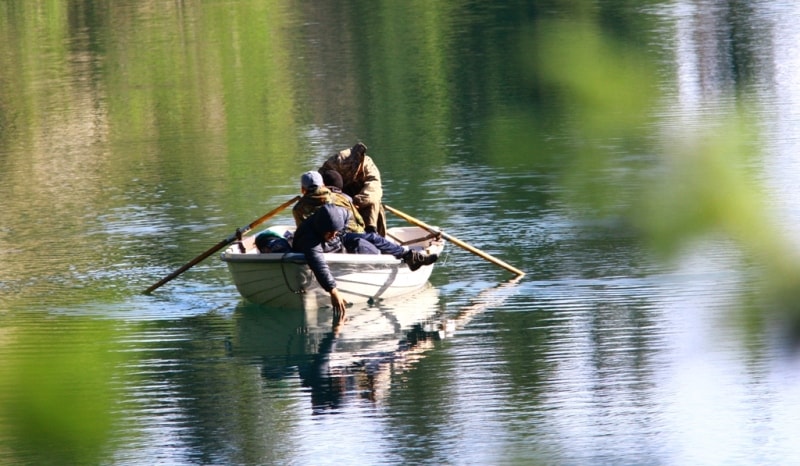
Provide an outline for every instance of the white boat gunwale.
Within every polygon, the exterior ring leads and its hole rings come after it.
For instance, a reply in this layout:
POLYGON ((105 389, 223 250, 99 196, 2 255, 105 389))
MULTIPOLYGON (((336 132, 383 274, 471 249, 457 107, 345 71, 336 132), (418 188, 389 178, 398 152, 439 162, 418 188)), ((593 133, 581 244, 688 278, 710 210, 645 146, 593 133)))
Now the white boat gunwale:
MULTIPOLYGON (((282 253, 240 253, 222 252, 223 260, 228 262, 281 263, 308 264, 304 254, 296 252, 282 253)), ((374 264, 385 265, 399 263, 400 260, 391 255, 385 254, 358 254, 336 253, 327 253, 322 255, 329 264, 343 263, 354 264, 374 264)))
MULTIPOLYGON (((221 254, 221 259, 225 261, 240 262, 282 262, 307 263, 304 254, 299 252, 277 253, 260 253, 255 246, 255 237, 266 230, 270 230, 282 236, 287 232, 294 233, 295 227, 284 225, 276 225, 243 237, 241 241, 228 246, 221 254), (244 246, 246 252, 240 252, 239 244, 244 246)), ((421 249, 429 253, 440 253, 445 243, 429 235, 424 236, 412 235, 419 232, 426 233, 422 228, 411 226, 413 227, 393 227, 388 230, 386 239, 395 243, 407 246, 413 249, 421 249)), ((390 264, 400 260, 388 254, 362 254, 340 253, 325 253, 324 257, 328 263, 361 263, 390 264)))
MULTIPOLYGON (((296 252, 278 253, 260 253, 255 246, 255 237, 266 229, 245 236, 228 246, 220 255, 220 259, 226 262, 239 292, 247 300, 255 303, 283 307, 316 307, 328 301, 327 295, 315 280, 303 253, 296 252)), ((389 254, 325 253, 324 257, 348 302, 367 302, 373 299, 405 295, 426 286, 434 265, 424 266, 412 272, 403 261, 389 254)), ((389 228, 386 238, 396 243, 429 253, 442 254, 444 241, 415 226, 389 228)), ((286 232, 293 233, 295 226, 275 225, 267 229, 283 236, 286 232)))

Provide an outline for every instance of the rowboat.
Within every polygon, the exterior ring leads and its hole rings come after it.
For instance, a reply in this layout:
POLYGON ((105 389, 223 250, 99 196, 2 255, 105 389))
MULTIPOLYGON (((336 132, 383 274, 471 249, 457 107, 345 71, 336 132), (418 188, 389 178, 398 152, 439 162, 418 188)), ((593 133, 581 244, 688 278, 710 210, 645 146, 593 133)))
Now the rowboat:
MULTIPOLYGON (((221 253, 221 260, 226 263, 238 292, 247 300, 253 303, 275 307, 311 309, 330 305, 330 296, 317 282, 302 253, 260 253, 255 245, 256 234, 250 234, 231 244, 221 253)), ((367 303, 408 294, 421 289, 427 284, 434 265, 426 265, 412 272, 406 264, 389 254, 348 254, 336 253, 324 255, 341 295, 350 303, 367 303)), ((389 228, 386 238, 398 244, 423 251, 428 254, 441 254, 445 245, 442 239, 417 226, 389 228)), ((267 229, 281 236, 291 238, 295 228, 287 225, 275 225, 267 229)))

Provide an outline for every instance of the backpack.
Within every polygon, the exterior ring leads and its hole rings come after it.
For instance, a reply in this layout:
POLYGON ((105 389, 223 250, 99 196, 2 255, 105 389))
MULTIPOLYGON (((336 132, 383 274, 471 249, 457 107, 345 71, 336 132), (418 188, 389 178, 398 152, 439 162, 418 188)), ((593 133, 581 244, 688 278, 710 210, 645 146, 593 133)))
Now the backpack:
POLYGON ((291 252, 291 247, 288 241, 273 231, 268 230, 257 235, 255 239, 255 243, 260 253, 282 253, 291 252))

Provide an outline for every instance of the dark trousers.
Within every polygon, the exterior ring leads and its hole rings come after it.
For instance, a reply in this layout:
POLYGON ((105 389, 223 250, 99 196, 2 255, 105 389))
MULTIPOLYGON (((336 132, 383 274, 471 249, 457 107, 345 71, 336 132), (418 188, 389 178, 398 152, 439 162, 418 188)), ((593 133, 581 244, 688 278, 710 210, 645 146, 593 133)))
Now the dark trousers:
POLYGON ((398 258, 402 257, 404 250, 401 246, 387 240, 383 237, 374 232, 372 233, 345 233, 342 238, 346 250, 351 253, 368 254, 390 254, 398 258))

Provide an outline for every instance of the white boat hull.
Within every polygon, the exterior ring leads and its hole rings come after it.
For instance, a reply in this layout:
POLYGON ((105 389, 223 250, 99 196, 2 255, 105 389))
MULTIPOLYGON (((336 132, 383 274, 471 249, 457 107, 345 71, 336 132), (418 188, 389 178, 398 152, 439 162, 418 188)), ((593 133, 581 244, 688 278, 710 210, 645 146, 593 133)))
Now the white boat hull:
MULTIPOLYGON (((241 252, 239 243, 232 244, 222 253, 221 258, 227 264, 239 293, 250 302, 276 307, 297 308, 318 308, 330 305, 330 295, 319 286, 306 262, 304 255, 300 253, 278 253, 260 254, 254 246, 254 235, 243 238, 241 243, 245 248, 245 253, 241 252)), ((404 295, 421 289, 428 281, 434 265, 424 266, 413 272, 398 259, 390 255, 356 254, 325 254, 326 261, 337 283, 337 288, 347 302, 361 303, 404 295)), ((390 228, 387 238, 414 248, 420 248, 429 253, 441 253, 444 242, 429 237, 426 231, 416 227, 390 228)), ((270 229, 282 233, 293 228, 279 226, 270 229)))

